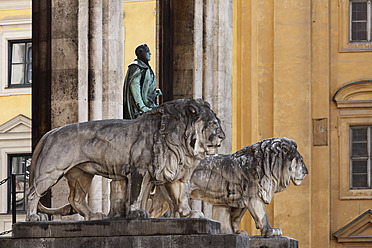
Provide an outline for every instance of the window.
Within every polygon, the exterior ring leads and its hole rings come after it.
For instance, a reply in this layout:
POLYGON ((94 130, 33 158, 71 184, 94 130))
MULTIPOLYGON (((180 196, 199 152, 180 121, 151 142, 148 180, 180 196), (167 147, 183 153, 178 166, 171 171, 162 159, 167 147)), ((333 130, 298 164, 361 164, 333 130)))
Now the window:
MULTIPOLYGON (((29 173, 29 169, 31 164, 31 154, 13 154, 8 156, 8 164, 9 162, 8 176, 11 176, 11 174, 16 174, 16 210, 21 212, 25 212, 25 199, 26 191, 28 188, 29 173)), ((11 212, 11 184, 9 180, 8 187, 8 212, 11 212)))
POLYGON ((372 112, 372 80, 351 82, 341 87, 335 94, 333 98, 337 105, 338 110, 331 113, 337 116, 337 127, 334 127, 338 137, 338 142, 337 157, 331 159, 335 161, 332 165, 338 178, 332 178, 333 182, 339 185, 339 199, 343 200, 356 199, 372 199, 371 171, 372 167, 372 112))
POLYGON ((8 72, 8 87, 30 87, 32 82, 32 44, 31 40, 14 40, 9 42, 9 48, 8 67, 9 65, 8 72))
POLYGON ((371 0, 351 0, 350 3, 350 42, 371 42, 371 31, 372 25, 371 4, 371 0))
POLYGON ((371 153, 372 145, 371 132, 372 126, 351 126, 350 129, 350 177, 350 189, 368 189, 372 188, 371 181, 372 174, 371 167, 371 153))

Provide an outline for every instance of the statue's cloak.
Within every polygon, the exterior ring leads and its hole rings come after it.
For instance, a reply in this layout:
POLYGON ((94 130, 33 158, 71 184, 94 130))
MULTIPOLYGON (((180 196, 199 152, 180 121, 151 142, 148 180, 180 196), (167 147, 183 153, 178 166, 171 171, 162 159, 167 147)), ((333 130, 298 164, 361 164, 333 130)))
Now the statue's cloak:
POLYGON ((134 119, 140 115, 140 110, 135 102, 132 94, 130 89, 130 85, 134 83, 139 82, 140 86, 140 93, 144 104, 149 108, 153 108, 157 106, 156 97, 156 81, 155 76, 150 66, 146 64, 142 61, 136 58, 130 65, 129 63, 128 69, 124 83, 123 94, 123 115, 124 119, 134 119))

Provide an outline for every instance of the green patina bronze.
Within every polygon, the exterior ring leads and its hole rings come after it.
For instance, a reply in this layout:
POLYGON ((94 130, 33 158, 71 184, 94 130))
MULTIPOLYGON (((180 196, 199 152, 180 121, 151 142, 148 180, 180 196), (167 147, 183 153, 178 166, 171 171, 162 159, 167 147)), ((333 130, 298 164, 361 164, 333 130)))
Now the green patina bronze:
POLYGON ((134 119, 141 115, 142 113, 152 109, 153 108, 158 106, 157 98, 161 93, 160 89, 156 89, 156 81, 154 73, 149 64, 151 54, 149 49, 146 44, 142 44, 136 47, 135 53, 137 57, 128 67, 128 69, 124 83, 124 90, 123 94, 124 100, 123 102, 124 106, 124 113, 123 117, 126 119, 134 119))

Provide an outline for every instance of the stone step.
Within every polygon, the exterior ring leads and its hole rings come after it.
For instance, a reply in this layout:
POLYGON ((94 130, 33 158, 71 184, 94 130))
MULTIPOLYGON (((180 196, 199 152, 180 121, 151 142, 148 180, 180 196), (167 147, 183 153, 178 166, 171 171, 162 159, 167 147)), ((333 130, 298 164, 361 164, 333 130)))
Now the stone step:
POLYGON ((157 219, 109 219, 93 221, 55 221, 33 222, 21 222, 13 225, 13 238, 0 238, 0 248, 17 248, 21 247, 28 248, 67 248, 84 247, 107 248, 123 247, 130 248, 225 248, 298 248, 298 241, 287 237, 273 237, 267 238, 259 236, 252 236, 246 237, 234 234, 220 234, 220 223, 207 219, 170 219, 161 218, 157 219))
POLYGON ((156 219, 108 219, 89 221, 51 221, 29 222, 21 222, 13 225, 13 238, 20 238, 24 237, 33 238, 45 238, 76 237, 101 237, 124 236, 132 236, 171 235, 211 234, 220 234, 220 223, 218 222, 207 219, 192 219, 158 218, 156 219))

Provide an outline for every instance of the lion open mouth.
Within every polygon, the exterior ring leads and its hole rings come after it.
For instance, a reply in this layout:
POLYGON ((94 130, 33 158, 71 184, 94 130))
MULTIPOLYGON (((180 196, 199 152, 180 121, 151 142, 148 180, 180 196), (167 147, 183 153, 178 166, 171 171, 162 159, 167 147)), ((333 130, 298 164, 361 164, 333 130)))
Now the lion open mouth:
POLYGON ((292 180, 293 182, 296 186, 301 185, 302 182, 306 175, 304 175, 301 177, 295 178, 292 180))
POLYGON ((206 151, 207 155, 213 155, 217 154, 217 148, 221 146, 222 145, 218 144, 216 145, 208 145, 206 151))
POLYGON ((293 181, 293 182, 296 186, 301 185, 302 181, 302 179, 296 179, 294 180, 293 181))

